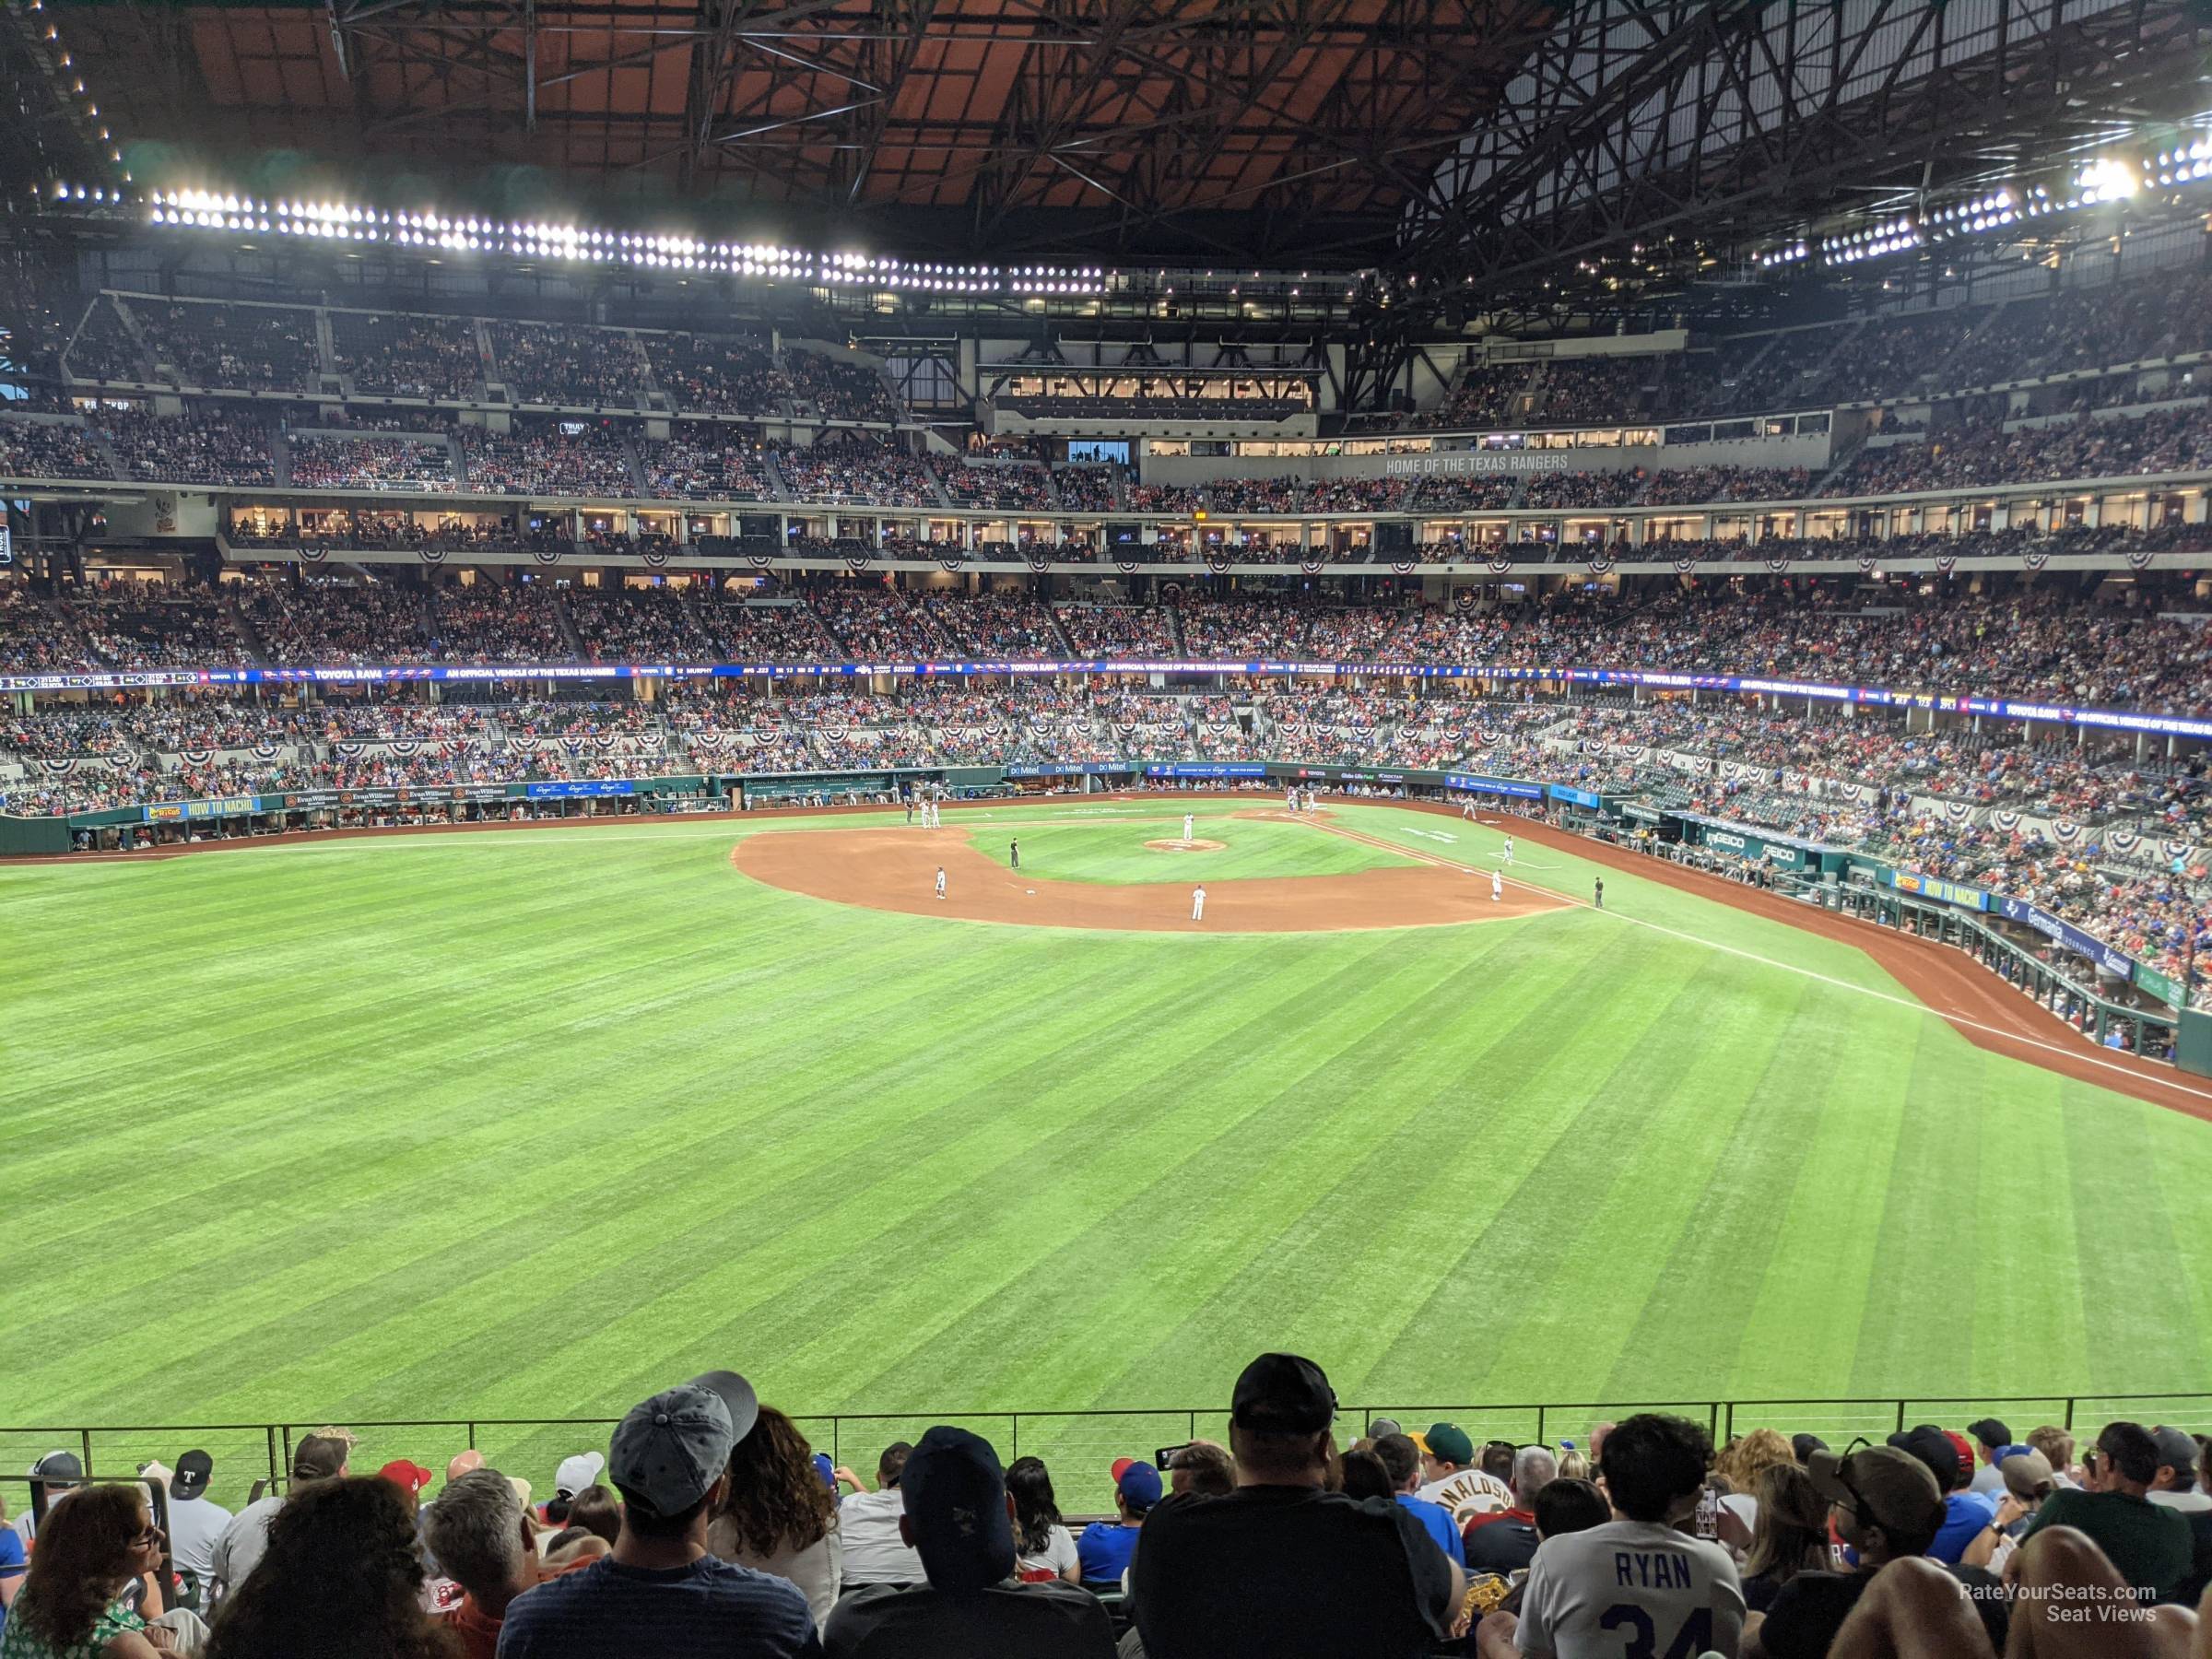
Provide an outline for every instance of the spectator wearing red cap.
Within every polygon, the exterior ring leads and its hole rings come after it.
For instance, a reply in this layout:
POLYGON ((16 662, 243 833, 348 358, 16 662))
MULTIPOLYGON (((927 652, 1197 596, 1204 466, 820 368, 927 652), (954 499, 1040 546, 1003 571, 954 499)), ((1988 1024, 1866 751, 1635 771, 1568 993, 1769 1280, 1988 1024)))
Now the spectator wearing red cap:
POLYGON ((378 1470, 378 1477, 398 1488, 406 1497, 411 1513, 418 1504, 421 1492, 427 1488, 433 1477, 430 1469, 406 1459, 391 1461, 378 1470))
POLYGON ((1161 1500, 1163 1488, 1159 1473, 1150 1464, 1124 1457, 1114 1462, 1111 1471, 1115 1489, 1116 1521, 1093 1523, 1077 1538, 1077 1545, 1082 1582, 1095 1589, 1118 1589, 1136 1545, 1139 1529, 1151 1508, 1161 1500))

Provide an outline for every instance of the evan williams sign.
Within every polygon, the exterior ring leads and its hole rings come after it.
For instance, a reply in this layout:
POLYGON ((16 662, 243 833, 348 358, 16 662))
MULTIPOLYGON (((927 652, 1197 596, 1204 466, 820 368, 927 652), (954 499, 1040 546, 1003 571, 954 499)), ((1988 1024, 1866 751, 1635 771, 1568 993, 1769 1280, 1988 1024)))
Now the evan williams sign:
POLYGON ((1590 469, 1586 465, 1563 454, 1542 453, 1486 453, 1477 452, 1387 458, 1385 465, 1385 477, 1465 477, 1539 475, 1590 469))

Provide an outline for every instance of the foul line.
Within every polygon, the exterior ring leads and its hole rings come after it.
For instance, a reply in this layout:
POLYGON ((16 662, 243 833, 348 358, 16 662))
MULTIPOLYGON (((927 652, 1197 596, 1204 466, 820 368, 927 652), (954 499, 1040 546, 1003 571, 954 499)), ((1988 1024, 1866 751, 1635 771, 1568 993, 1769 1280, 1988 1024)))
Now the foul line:
MULTIPOLYGON (((1951 1025, 2091 1065, 2142 1084, 2157 1085, 2212 1103, 2212 1091, 2141 1072, 2104 1058, 2093 1049, 2087 1051, 1997 1027, 1962 1014, 1942 1010, 1918 997, 1894 994, 1845 981, 1794 963, 1783 961, 1639 917, 1600 909, 1591 902, 1503 876, 1507 883, 1616 920, 1936 1018, 1951 1025)), ((1482 867, 1442 855, 1410 848, 1337 825, 1317 822, 1311 827, 1441 866, 1488 874, 1482 867)))

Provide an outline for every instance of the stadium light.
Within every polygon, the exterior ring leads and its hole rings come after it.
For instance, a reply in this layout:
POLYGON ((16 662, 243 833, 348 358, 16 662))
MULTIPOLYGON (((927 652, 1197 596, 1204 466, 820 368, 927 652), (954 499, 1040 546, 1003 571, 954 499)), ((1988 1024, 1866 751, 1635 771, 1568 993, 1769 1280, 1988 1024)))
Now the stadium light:
POLYGON ((2123 200, 2134 196, 2142 187, 2141 174, 2134 162, 2108 155, 2098 159, 2083 170, 2077 181, 2077 187, 2086 204, 2123 200))

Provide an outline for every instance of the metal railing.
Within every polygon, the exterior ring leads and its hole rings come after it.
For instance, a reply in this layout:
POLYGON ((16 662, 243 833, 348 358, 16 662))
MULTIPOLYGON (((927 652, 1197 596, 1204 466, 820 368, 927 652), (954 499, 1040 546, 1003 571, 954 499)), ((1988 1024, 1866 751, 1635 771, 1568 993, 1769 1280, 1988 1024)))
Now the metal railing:
MULTIPOLYGON (((1413 1431, 1448 1419, 1477 1441, 1583 1444, 1593 1424, 1641 1411, 1667 1411, 1702 1423, 1717 1445, 1757 1427, 1818 1434, 1838 1448, 1856 1436, 1875 1441, 1922 1421, 1958 1429, 1983 1416, 1998 1416, 2018 1434, 2048 1423, 2087 1439, 2109 1421, 2124 1418, 2190 1429, 2212 1428, 2212 1393, 1590 1401, 1507 1404, 1381 1404, 1341 1407, 1338 1435, 1348 1442, 1378 1418, 1393 1418, 1413 1431)), ((1228 1440, 1226 1406, 1064 1410, 830 1413, 794 1418, 812 1444, 873 1484, 877 1456, 893 1441, 912 1441, 935 1423, 961 1426, 990 1440, 1005 1461, 1034 1453, 1050 1465, 1063 1508, 1073 1513, 1111 1510, 1111 1464, 1197 1438, 1228 1440)), ((297 1441, 321 1425, 309 1420, 265 1423, 0 1427, 0 1494, 20 1493, 29 1465, 51 1450, 76 1453, 90 1478, 128 1478, 151 1459, 172 1467, 184 1451, 206 1450, 216 1465, 211 1494, 225 1503, 244 1500, 254 1484, 281 1481, 297 1441)), ((440 1473, 455 1453, 475 1448, 508 1475, 523 1476, 548 1496, 553 1469, 568 1454, 605 1448, 617 1416, 544 1418, 475 1418, 357 1420, 345 1426, 360 1439, 353 1463, 359 1473, 405 1457, 440 1473)))

